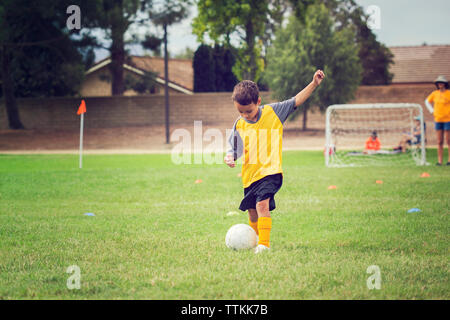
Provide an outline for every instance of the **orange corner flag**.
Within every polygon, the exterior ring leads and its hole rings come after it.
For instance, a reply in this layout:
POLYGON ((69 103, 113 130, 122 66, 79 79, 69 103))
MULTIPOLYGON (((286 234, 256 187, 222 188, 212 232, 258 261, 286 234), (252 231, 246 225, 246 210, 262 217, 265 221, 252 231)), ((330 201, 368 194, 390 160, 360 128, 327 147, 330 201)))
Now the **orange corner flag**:
POLYGON ((86 105, 84 100, 82 100, 82 101, 77 112, 77 115, 82 115, 80 114, 86 113, 86 105))

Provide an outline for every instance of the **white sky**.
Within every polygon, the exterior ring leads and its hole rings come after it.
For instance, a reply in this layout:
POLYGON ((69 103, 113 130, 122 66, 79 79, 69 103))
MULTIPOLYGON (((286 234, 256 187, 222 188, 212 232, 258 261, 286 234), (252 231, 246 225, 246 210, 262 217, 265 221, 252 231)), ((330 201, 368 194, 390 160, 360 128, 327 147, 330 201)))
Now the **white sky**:
POLYGON ((428 44, 450 44, 450 0, 444 0, 355 0, 358 4, 365 8, 371 5, 378 6, 380 10, 381 28, 373 31, 377 36, 377 39, 388 46, 422 45, 425 41, 428 44))
MULTIPOLYGON (((450 0, 356 0, 357 3, 366 9, 370 6, 378 6, 380 14, 380 28, 373 30, 379 41, 389 46, 421 45, 425 42, 428 44, 450 44, 450 0)), ((191 23, 197 12, 196 7, 191 7, 189 17, 180 23, 169 27, 169 51, 173 54, 183 52, 187 46, 195 50, 198 46, 196 38, 192 33, 191 23)), ((137 46, 128 47, 130 53, 134 55, 140 55, 145 52, 137 46)), ((105 50, 97 50, 96 62, 108 56, 110 54, 105 50)), ((139 30, 139 33, 144 33, 146 30, 139 30)))

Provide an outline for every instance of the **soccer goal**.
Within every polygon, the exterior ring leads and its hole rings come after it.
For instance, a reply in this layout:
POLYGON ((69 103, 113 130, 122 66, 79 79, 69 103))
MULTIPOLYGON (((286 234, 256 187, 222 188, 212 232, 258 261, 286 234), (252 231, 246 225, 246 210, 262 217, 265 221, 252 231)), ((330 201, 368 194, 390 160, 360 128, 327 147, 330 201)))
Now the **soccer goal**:
POLYGON ((406 165, 410 164, 425 165, 426 161, 425 145, 426 139, 426 126, 423 120, 423 110, 419 104, 397 103, 386 103, 384 104, 356 104, 336 105, 328 106, 326 114, 326 141, 324 153, 326 166, 333 167, 388 165, 406 165), (373 148, 370 140, 372 135, 378 140, 373 148), (403 148, 398 148, 403 142, 403 148))

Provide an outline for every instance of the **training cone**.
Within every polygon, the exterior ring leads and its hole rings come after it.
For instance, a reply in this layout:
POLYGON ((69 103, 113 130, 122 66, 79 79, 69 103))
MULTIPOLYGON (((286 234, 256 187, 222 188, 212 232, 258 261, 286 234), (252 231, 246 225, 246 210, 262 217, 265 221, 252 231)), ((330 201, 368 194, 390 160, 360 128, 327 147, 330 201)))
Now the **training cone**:
POLYGON ((430 177, 430 174, 426 172, 422 173, 421 176, 422 178, 426 178, 430 177))
POLYGON ((238 173, 237 176, 238 177, 242 177, 242 173, 238 173))
POLYGON ((337 186, 333 185, 331 185, 328 187, 328 191, 329 190, 337 189, 337 186))
POLYGON ((380 180, 376 180, 376 184, 383 184, 383 181, 380 180))
POLYGON ((194 181, 196 182, 194 183, 198 184, 204 182, 200 179, 198 179, 194 181))

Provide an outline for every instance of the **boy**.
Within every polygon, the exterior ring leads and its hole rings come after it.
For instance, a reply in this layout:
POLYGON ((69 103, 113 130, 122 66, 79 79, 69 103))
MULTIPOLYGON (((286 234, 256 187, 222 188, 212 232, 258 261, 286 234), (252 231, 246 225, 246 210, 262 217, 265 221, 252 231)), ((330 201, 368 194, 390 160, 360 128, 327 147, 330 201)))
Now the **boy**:
POLYGON ((270 233, 272 226, 270 211, 275 209, 274 195, 280 188, 282 184, 282 142, 283 124, 291 113, 299 106, 305 102, 325 77, 323 71, 317 70, 314 75, 312 82, 294 97, 286 101, 260 106, 261 101, 258 88, 254 82, 247 80, 242 81, 235 86, 232 97, 233 102, 241 116, 236 121, 233 127, 233 132, 229 139, 231 147, 223 161, 231 168, 235 167, 235 161, 243 155, 242 170, 242 178, 244 190, 244 198, 240 205, 240 210, 244 211, 248 210, 249 224, 260 237, 254 253, 259 253, 270 248, 270 233))
MULTIPOLYGON (((413 129, 412 135, 409 133, 404 133, 400 142, 398 146, 393 149, 395 151, 400 151, 404 153, 406 153, 407 149, 407 145, 417 145, 421 143, 421 117, 417 115, 414 119, 415 121, 415 125, 413 129)), ((424 132, 426 132, 426 124, 424 121, 424 132)))
POLYGON ((364 153, 367 154, 375 153, 375 152, 380 150, 381 146, 381 143, 377 136, 377 132, 375 131, 373 131, 371 136, 366 140, 365 144, 365 148, 364 153))

